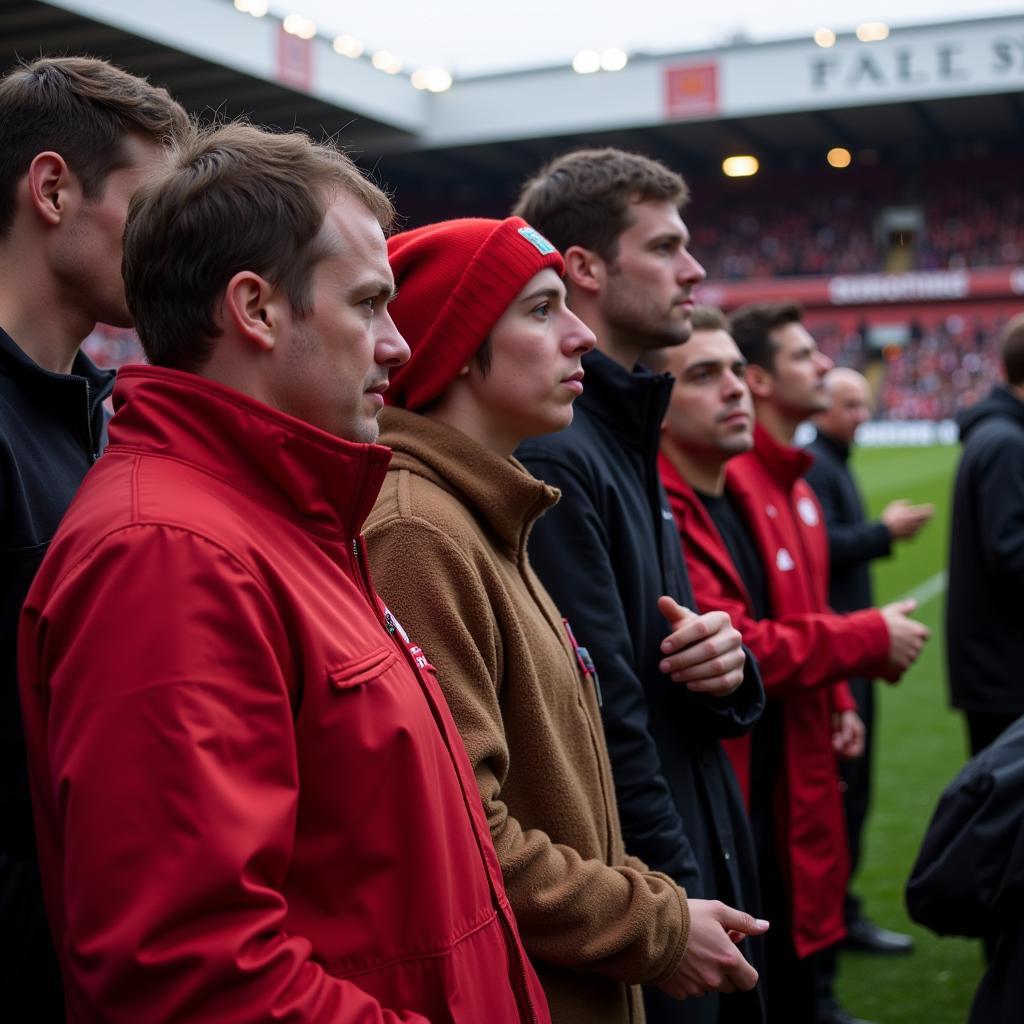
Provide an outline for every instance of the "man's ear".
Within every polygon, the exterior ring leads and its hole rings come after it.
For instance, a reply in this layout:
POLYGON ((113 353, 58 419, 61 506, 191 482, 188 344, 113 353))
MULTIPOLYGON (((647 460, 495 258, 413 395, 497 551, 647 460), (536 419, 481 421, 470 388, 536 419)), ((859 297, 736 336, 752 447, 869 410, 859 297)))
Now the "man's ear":
POLYGON ((573 244, 566 251, 563 257, 565 264, 567 282, 581 291, 590 294, 596 294, 602 289, 607 278, 607 266, 602 258, 592 251, 573 244))
POLYGON ((36 155, 29 166, 25 182, 31 209, 49 226, 57 227, 67 216, 69 211, 82 201, 82 188, 78 179, 70 170, 62 156, 54 151, 46 151, 36 155))
POLYGON ((280 290, 255 272, 242 271, 235 274, 227 284, 217 319, 219 328, 231 327, 244 341, 267 353, 273 350, 292 314, 290 303, 280 290))
POLYGON ((770 398, 773 392, 773 378, 769 371, 756 364, 748 364, 746 371, 746 382, 754 398, 764 400, 770 398))

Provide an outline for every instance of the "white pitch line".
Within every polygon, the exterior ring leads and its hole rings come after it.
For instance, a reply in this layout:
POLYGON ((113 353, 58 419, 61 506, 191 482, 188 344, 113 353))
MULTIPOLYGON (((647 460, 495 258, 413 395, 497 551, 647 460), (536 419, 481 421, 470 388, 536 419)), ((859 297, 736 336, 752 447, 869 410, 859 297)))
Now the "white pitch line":
POLYGON ((924 581, 897 599, 898 601, 915 600, 919 609, 946 591, 948 575, 946 570, 942 570, 930 578, 924 581))

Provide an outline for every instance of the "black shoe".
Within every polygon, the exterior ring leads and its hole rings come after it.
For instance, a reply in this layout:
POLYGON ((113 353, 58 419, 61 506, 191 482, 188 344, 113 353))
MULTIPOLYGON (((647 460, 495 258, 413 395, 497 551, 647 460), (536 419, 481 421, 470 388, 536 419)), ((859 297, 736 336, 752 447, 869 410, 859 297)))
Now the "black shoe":
POLYGON ((905 955, 913 951, 914 946, 913 939, 909 935, 892 931, 881 927, 867 918, 861 917, 848 924, 848 933, 844 943, 845 948, 873 954, 888 955, 905 955))

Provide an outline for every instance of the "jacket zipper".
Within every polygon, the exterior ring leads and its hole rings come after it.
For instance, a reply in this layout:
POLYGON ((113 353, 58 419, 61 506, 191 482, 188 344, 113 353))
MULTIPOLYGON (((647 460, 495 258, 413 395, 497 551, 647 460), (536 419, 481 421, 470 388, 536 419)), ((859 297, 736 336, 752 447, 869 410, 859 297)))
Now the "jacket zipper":
POLYGON ((88 443, 88 453, 92 462, 95 463, 99 457, 99 453, 93 437, 91 421, 91 386, 89 380, 85 378, 85 419, 88 443))
MULTIPOLYGON (((467 796, 464 782, 455 762, 454 755, 449 745, 447 733, 439 718, 429 691, 420 676, 421 670, 415 663, 406 645, 396 637, 397 627, 390 612, 381 613, 378 604, 373 597, 360 551, 359 538, 352 538, 352 551, 355 570, 365 596, 372 608, 376 617, 400 649, 418 681, 453 766, 464 801, 473 798, 479 799, 479 795, 474 786, 472 797, 467 796)), ((480 860, 504 931, 510 955, 516 961, 522 993, 532 1024, 539 1024, 539 1019, 530 991, 528 977, 522 947, 515 939, 515 935, 499 899, 482 849, 479 849, 480 860)), ((479 847, 481 841, 469 807, 467 809, 469 824, 479 847)))

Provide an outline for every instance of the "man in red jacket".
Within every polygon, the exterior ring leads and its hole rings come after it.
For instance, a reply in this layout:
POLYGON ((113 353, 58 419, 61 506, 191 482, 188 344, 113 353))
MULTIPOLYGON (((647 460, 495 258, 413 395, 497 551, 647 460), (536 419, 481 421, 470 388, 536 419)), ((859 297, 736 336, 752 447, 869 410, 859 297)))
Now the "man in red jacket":
MULTIPOLYGON (((769 316, 767 351, 749 342, 750 354, 766 365, 750 365, 730 335, 728 322, 717 310, 697 309, 689 344, 666 352, 666 367, 678 378, 664 426, 661 471, 685 546, 687 562, 701 608, 727 611, 760 663, 769 700, 750 746, 733 744, 730 752, 749 799, 763 875, 765 897, 784 926, 769 947, 768 986, 770 1020, 794 1024, 844 1019, 829 993, 817 998, 816 955, 843 937, 842 906, 847 863, 835 757, 856 755, 863 735, 843 678, 856 671, 896 679, 918 653, 928 631, 908 617, 910 602, 844 615, 830 614, 827 604, 827 540, 817 502, 801 477, 809 457, 789 443, 796 426, 825 395, 819 384, 830 364, 790 312, 769 316)), ((753 336, 749 312, 737 322, 753 336)))
POLYGON ((360 530, 385 474, 390 452, 374 444, 389 372, 410 354, 386 310, 395 290, 383 233, 394 214, 390 203, 335 147, 229 124, 182 140, 167 173, 132 201, 124 242, 126 298, 152 366, 129 367, 118 379, 108 452, 91 472, 63 521, 26 601, 19 638, 20 680, 44 892, 66 982, 69 1021, 79 1024, 182 1020, 223 1024, 246 1021, 549 1024, 543 993, 519 941, 468 759, 428 663, 372 590, 360 530))

